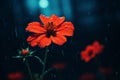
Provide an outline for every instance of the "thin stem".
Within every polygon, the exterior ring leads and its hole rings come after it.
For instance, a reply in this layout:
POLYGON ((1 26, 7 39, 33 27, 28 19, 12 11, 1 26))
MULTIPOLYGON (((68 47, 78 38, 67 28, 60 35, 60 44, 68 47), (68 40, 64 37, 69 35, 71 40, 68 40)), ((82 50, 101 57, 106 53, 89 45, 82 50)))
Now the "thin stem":
POLYGON ((44 75, 53 70, 55 68, 49 68, 48 70, 44 71, 43 75, 44 75))
POLYGON ((37 59, 38 59, 41 64, 44 65, 44 62, 37 56, 33 56, 37 59))
POLYGON ((26 63, 27 67, 30 77, 31 80, 33 80, 33 79, 30 67, 27 59, 26 58, 26 63))
POLYGON ((43 63, 44 63, 41 76, 40 75, 41 80, 43 80, 45 69, 47 57, 47 55, 49 51, 48 47, 46 47, 45 56, 44 54, 44 59, 43 63))

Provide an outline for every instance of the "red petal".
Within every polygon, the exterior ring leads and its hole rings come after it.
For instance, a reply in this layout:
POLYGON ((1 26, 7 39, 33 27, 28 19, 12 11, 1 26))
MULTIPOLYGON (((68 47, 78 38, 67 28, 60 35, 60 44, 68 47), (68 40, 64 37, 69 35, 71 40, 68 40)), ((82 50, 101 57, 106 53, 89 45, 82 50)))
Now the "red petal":
POLYGON ((102 53, 104 46, 102 45, 97 41, 96 40, 93 44, 93 47, 95 47, 94 52, 95 50, 96 54, 102 53))
POLYGON ((91 57, 87 57, 83 60, 85 60, 85 62, 89 62, 91 59, 91 57))
POLYGON ((56 26, 60 25, 65 19, 65 17, 59 17, 53 14, 49 19, 49 22, 53 22, 55 25, 56 26))
POLYGON ((81 53, 81 58, 83 61, 86 57, 86 53, 87 52, 83 51, 81 53))
POLYGON ((85 51, 82 51, 81 54, 81 59, 85 61, 85 62, 89 62, 91 59, 92 58, 88 55, 89 53, 85 51))
POLYGON ((100 45, 98 41, 94 41, 93 46, 97 46, 100 45))
POLYGON ((61 18, 57 18, 54 22, 55 26, 57 26, 61 24, 61 22, 62 24, 65 19, 65 17, 59 17, 61 18))
POLYGON ((38 45, 38 44, 41 40, 41 39, 45 37, 45 34, 41 35, 39 37, 35 38, 34 39, 30 41, 31 46, 33 47, 37 45, 38 45))
POLYGON ((26 29, 26 31, 29 31, 35 33, 43 33, 47 31, 41 26, 39 22, 31 22, 33 23, 29 23, 26 29))
POLYGON ((28 43, 29 42, 35 39, 37 37, 31 36, 30 35, 27 39, 28 43))
POLYGON ((42 48, 43 48, 50 45, 51 43, 51 39, 46 37, 46 35, 44 35, 40 41, 38 45, 42 48))
POLYGON ((35 40, 37 38, 33 36, 29 36, 27 39, 27 40, 30 44, 32 47, 36 46, 37 44, 35 40))
POLYGON ((30 42, 30 44, 33 48, 34 47, 37 45, 37 41, 35 40, 34 40, 30 42))
POLYGON ((49 18, 41 14, 40 16, 39 16, 41 20, 44 25, 48 23, 49 22, 53 22, 55 25, 56 26, 60 25, 65 19, 65 17, 59 17, 53 14, 53 15, 49 17, 49 18))
POLYGON ((39 17, 41 20, 43 24, 47 24, 49 20, 48 21, 49 18, 41 14, 39 17))
POLYGON ((61 35, 56 35, 55 37, 51 36, 51 38, 52 42, 58 45, 62 45, 67 41, 66 37, 65 37, 61 35))
POLYGON ((86 47, 86 50, 87 52, 94 51, 95 48, 93 46, 89 45, 86 47))
POLYGON ((68 36, 73 36, 74 31, 74 27, 72 23, 70 22, 64 22, 57 30, 58 32, 57 33, 61 35, 68 36))

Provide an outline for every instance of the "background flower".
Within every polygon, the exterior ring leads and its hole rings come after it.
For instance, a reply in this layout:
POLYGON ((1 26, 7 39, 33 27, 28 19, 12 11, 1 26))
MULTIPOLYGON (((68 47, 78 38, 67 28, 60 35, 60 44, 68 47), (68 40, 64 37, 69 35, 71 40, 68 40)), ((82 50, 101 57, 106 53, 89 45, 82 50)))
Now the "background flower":
POLYGON ((99 43, 98 41, 94 41, 92 45, 88 45, 85 50, 80 53, 81 59, 85 61, 86 62, 88 62, 92 59, 98 54, 100 54, 103 50, 104 46, 99 43))
POLYGON ((64 69, 66 65, 65 63, 54 63, 52 66, 53 68, 58 69, 64 69))
POLYGON ((23 80, 24 76, 23 73, 19 72, 12 72, 14 73, 9 73, 8 75, 8 79, 11 80, 23 80))
POLYGON ((82 74, 79 78, 79 80, 96 80, 95 77, 96 77, 95 74, 91 73, 84 73, 86 74, 82 74))

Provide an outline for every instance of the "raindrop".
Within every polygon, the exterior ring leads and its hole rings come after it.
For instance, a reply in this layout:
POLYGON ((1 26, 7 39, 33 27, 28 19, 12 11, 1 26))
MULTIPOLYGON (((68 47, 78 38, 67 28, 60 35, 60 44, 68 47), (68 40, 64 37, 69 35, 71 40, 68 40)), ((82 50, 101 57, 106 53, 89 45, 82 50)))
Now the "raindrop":
POLYGON ((108 29, 110 26, 110 24, 108 24, 108 29))
POLYGON ((105 39, 106 43, 108 40, 108 38, 106 36, 105 39))
POLYGON ((17 29, 16 27, 15 29, 15 36, 17 37, 18 36, 17 29))
POLYGON ((118 72, 115 72, 116 75, 118 75, 118 72))

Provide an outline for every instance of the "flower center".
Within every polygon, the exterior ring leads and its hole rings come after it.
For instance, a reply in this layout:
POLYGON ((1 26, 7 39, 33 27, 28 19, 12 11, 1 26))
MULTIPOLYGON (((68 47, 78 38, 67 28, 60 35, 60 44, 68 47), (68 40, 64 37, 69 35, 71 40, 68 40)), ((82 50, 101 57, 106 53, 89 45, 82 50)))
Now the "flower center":
POLYGON ((56 27, 53 22, 48 22, 48 23, 45 27, 47 31, 46 34, 46 36, 49 38, 52 34, 52 36, 56 36, 56 34, 55 27, 56 27))
POLYGON ((93 51, 90 51, 88 55, 91 56, 93 55, 93 51))

